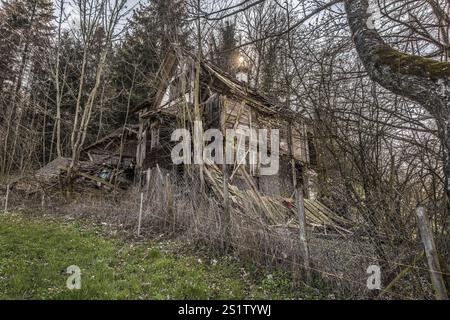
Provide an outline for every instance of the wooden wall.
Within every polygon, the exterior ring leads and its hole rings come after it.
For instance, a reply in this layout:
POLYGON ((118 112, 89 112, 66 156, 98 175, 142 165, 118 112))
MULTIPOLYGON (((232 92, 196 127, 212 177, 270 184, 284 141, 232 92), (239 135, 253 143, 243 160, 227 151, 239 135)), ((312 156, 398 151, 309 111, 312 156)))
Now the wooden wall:
POLYGON ((291 126, 294 159, 303 163, 309 163, 308 143, 307 134, 307 126, 302 121, 290 122, 275 115, 267 115, 252 108, 243 101, 221 96, 220 102, 221 112, 221 128, 230 129, 240 129, 249 130, 250 128, 257 129, 268 129, 269 147, 270 149, 270 129, 279 129, 280 149, 280 154, 290 156, 289 140, 289 126, 291 126))

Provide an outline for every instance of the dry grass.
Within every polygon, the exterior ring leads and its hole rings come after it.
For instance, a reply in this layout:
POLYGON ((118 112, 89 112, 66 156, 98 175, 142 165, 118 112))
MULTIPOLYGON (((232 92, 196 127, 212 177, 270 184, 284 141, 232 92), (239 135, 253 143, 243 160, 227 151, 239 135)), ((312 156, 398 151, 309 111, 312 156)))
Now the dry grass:
MULTIPOLYGON (((150 237, 163 234, 167 237, 175 238, 182 241, 204 245, 217 253, 231 252, 244 262, 258 270, 284 270, 291 274, 294 285, 303 282, 305 271, 301 255, 297 230, 286 227, 267 225, 262 219, 258 220, 252 215, 239 214, 233 210, 228 233, 224 233, 223 209, 208 190, 202 191, 197 180, 190 178, 182 179, 162 170, 151 175, 149 186, 142 189, 144 199, 141 232, 141 237, 150 237)), ((331 298, 375 298, 374 292, 367 290, 366 283, 367 277, 366 270, 369 265, 383 263, 378 261, 372 245, 362 237, 345 239, 337 234, 323 234, 322 230, 310 231, 308 236, 314 281, 311 286, 322 292, 332 292, 331 298)), ((114 195, 96 191, 74 195, 69 202, 58 195, 46 199, 43 212, 52 212, 74 218, 94 218, 103 223, 110 225, 132 237, 136 237, 141 194, 138 189, 131 189, 126 192, 114 195)), ((429 298, 431 294, 426 272, 414 269, 393 287, 393 292, 384 294, 383 298, 405 299, 412 298, 429 298)), ((36 205, 41 199, 37 193, 30 201, 36 205)), ((20 202, 23 198, 18 197, 10 202, 20 202)), ((392 269, 400 266, 388 264, 392 269)), ((397 258, 393 252, 393 262, 397 258)), ((31 207, 26 203, 23 207, 31 207)))

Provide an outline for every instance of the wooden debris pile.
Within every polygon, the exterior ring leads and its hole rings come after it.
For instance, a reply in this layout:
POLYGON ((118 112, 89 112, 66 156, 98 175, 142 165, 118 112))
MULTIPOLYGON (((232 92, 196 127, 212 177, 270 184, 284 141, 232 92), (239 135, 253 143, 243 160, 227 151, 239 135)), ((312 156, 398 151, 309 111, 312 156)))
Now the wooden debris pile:
MULTIPOLYGON (((264 196, 258 191, 251 178, 242 166, 239 166, 240 173, 250 188, 242 190, 236 186, 228 183, 229 198, 231 205, 231 210, 233 214, 242 215, 249 219, 260 222, 269 228, 285 227, 298 229, 298 219, 295 206, 293 200, 289 198, 264 196)), ((342 235, 352 233, 349 229, 352 225, 351 221, 337 215, 317 200, 313 200, 305 199, 304 203, 306 215, 307 224, 312 227, 322 227, 326 229, 333 230, 342 235)), ((211 188, 217 198, 219 203, 224 203, 224 186, 222 172, 215 164, 210 163, 203 166, 205 181, 211 188)))
MULTIPOLYGON (((108 190, 119 188, 123 188, 125 184, 128 184, 132 181, 127 181, 123 174, 124 170, 117 169, 117 168, 100 163, 91 161, 79 161, 74 171, 75 176, 74 185, 79 185, 85 187, 89 187, 104 188, 108 190)), ((46 184, 48 188, 58 186, 59 184, 64 182, 71 162, 71 158, 65 158, 61 157, 54 160, 36 172, 35 177, 41 184, 46 184)))
MULTIPOLYGON (((50 162, 35 173, 36 178, 40 179, 42 181, 51 181, 58 177, 61 172, 61 170, 65 171, 70 166, 71 160, 70 158, 59 157, 50 162)), ((83 171, 87 173, 94 173, 98 169, 98 165, 94 163, 87 161, 79 161, 78 168, 83 171)))

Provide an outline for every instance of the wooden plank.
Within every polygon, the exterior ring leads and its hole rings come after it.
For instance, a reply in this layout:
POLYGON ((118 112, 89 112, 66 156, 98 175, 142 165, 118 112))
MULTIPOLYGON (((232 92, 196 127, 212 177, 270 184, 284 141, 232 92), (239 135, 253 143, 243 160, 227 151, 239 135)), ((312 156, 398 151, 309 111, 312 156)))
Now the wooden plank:
POLYGON ((310 261, 309 254, 309 250, 307 241, 306 230, 306 219, 304 203, 303 195, 301 186, 297 185, 295 193, 296 205, 299 222, 299 236, 302 249, 304 266, 305 270, 306 277, 306 281, 309 285, 311 282, 310 261))
POLYGON ((5 199, 4 210, 6 213, 8 210, 8 205, 9 197, 10 189, 10 185, 8 182, 7 186, 5 199))
POLYGON ((298 217, 299 223, 299 237, 302 254, 304 270, 305 271, 306 279, 307 284, 310 284, 312 279, 311 280, 310 264, 309 251, 306 232, 306 216, 304 204, 303 191, 302 185, 298 181, 296 173, 295 160, 294 161, 293 151, 292 128, 292 124, 288 124, 288 131, 289 151, 291 158, 292 182, 294 187, 295 201, 295 205, 298 217))
MULTIPOLYGON (((77 171, 76 174, 83 177, 88 179, 99 183, 105 185, 114 189, 115 187, 114 185, 107 181, 101 178, 94 176, 88 174, 83 172, 77 171)), ((65 171, 69 170, 68 169, 64 167, 59 166, 58 169, 65 171)))
POLYGON ((157 109, 160 105, 163 97, 167 89, 169 84, 169 80, 173 73, 176 67, 176 58, 174 54, 169 52, 166 57, 165 61, 161 67, 158 71, 157 78, 156 78, 159 82, 157 88, 157 92, 153 101, 153 109, 157 109))
POLYGON ((140 236, 141 224, 142 218, 143 206, 143 202, 144 194, 142 191, 140 194, 140 206, 138 219, 138 223, 137 236, 140 236))
POLYGON ((433 236, 428 226, 428 220, 425 215, 425 209, 422 207, 418 207, 416 210, 416 214, 418 218, 418 223, 422 241, 425 251, 429 268, 431 278, 437 300, 448 300, 448 297, 442 273, 439 262, 438 256, 435 245, 433 236))

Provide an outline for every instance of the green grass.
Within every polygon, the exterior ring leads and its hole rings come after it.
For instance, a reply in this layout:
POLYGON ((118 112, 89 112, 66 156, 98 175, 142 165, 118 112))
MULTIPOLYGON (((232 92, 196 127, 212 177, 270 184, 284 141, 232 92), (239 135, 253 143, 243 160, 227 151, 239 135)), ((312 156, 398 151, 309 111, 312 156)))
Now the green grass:
POLYGON ((204 255, 186 254, 177 254, 165 249, 163 243, 147 242, 133 243, 116 237, 106 236, 99 226, 82 222, 69 222, 53 218, 33 218, 21 213, 0 213, 0 299, 254 299, 315 298, 313 293, 306 291, 300 292, 292 287, 289 277, 283 274, 248 276, 242 276, 241 266, 226 257, 206 259, 204 255), (69 290, 65 284, 69 276, 65 271, 69 265, 77 265, 81 270, 81 289, 69 290))

